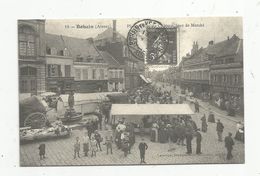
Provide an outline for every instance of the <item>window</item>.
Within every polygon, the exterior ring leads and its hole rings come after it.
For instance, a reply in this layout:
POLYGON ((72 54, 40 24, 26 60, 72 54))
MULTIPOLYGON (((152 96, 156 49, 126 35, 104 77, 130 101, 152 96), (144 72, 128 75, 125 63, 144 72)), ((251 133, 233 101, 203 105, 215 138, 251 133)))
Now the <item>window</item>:
POLYGON ((37 69, 33 67, 22 67, 20 70, 20 75, 23 76, 36 76, 37 74, 37 69))
POLYGON ((19 55, 24 56, 35 56, 35 33, 33 29, 31 27, 27 26, 24 26, 19 28, 19 33, 18 37, 19 43, 19 55))
POLYGON ((69 56, 69 53, 67 48, 64 48, 63 53, 64 56, 69 56))
POLYGON ((51 47, 51 55, 57 55, 58 53, 57 54, 57 49, 53 47, 52 49, 51 47))
POLYGON ((239 75, 235 75, 235 84, 237 84, 241 82, 241 76, 239 75))
POLYGON ((109 74, 109 78, 112 78, 113 74, 113 73, 110 69, 109 74))
POLYGON ((46 54, 50 55, 51 53, 51 48, 47 47, 46 48, 46 54))
POLYGON ((21 82, 21 86, 20 84, 21 88, 19 89, 21 89, 21 93, 26 92, 27 92, 27 80, 22 80, 21 82))
POLYGON ((223 83, 227 83, 227 75, 223 75, 223 83))
POLYGON ((104 70, 102 69, 100 69, 100 79, 103 80, 104 78, 104 70))
POLYGON ((84 69, 83 72, 83 80, 88 80, 88 69, 84 69))
POLYGON ((61 66, 59 65, 54 64, 52 65, 48 65, 48 76, 51 77, 61 77, 62 75, 61 70, 61 66))
POLYGON ((115 78, 119 78, 118 71, 116 69, 115 74, 115 78))
POLYGON ((93 69, 92 72, 92 79, 96 79, 96 69, 93 69))
POLYGON ((71 77, 71 66, 69 65, 65 65, 65 77, 71 77))
POLYGON ((36 80, 31 80, 31 91, 36 91, 36 80))
POLYGON ((228 58, 227 60, 226 58, 226 63, 234 63, 234 58, 228 58))
POLYGON ((128 57, 128 50, 127 46, 123 46, 123 57, 128 57))
POLYGON ((75 80, 81 80, 81 70, 79 69, 75 69, 75 80))
POLYGON ((119 78, 123 78, 123 71, 121 69, 119 72, 119 78))
POLYGON ((216 64, 223 64, 224 63, 223 59, 217 59, 216 62, 216 64))

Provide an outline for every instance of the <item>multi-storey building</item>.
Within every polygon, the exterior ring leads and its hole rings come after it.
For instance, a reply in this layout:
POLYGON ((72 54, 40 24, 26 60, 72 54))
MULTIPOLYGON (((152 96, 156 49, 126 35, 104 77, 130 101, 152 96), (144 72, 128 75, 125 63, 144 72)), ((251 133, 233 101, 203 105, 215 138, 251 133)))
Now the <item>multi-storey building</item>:
MULTIPOLYGON (((193 46, 193 47, 191 51, 191 55, 187 55, 183 60, 182 67, 182 72, 181 79, 182 77, 181 83, 181 87, 188 90, 193 92, 194 96, 201 97, 202 97, 202 93, 209 93, 210 89, 209 82, 209 73, 210 61, 207 52, 208 47, 206 48, 200 48, 199 50, 198 43, 194 41, 193 46)), ((209 45, 213 44, 214 43, 210 42, 209 45)))
POLYGON ((78 92, 86 93, 91 92, 96 92, 107 91, 108 87, 107 85, 108 83, 108 65, 98 50, 94 45, 93 40, 92 38, 86 39, 75 38, 71 37, 63 36, 63 39, 74 60, 73 65, 74 74, 75 82, 75 90, 78 92))
POLYGON ((243 110, 244 93, 243 92, 243 40, 239 38, 235 35, 234 35, 226 40, 216 44, 214 48, 208 50, 208 54, 211 56, 212 60, 210 67, 210 83, 213 100, 214 102, 221 98, 223 102, 228 101, 232 103, 236 110, 242 112, 243 110))
POLYGON ((63 36, 59 35, 47 34, 47 32, 45 36, 46 42, 46 86, 48 91, 58 92, 62 94, 67 93, 72 90, 74 89, 74 79, 72 71, 73 67, 73 58, 68 49, 65 42, 64 41, 63 36))
POLYGON ((19 69, 19 90, 21 94, 26 93, 30 95, 40 94, 45 91, 45 52, 45 41, 44 37, 45 33, 45 20, 18 20, 18 47, 19 69))
POLYGON ((123 91, 125 88, 125 79, 124 68, 112 55, 105 51, 100 51, 101 54, 104 59, 108 64, 108 91, 123 91))
POLYGON ((109 28, 107 29, 103 32, 98 35, 95 39, 95 44, 99 50, 108 52, 111 55, 117 60, 124 69, 125 85, 125 89, 132 89, 140 86, 143 82, 142 76, 140 76, 144 74, 144 63, 134 58, 128 50, 125 37, 124 37, 116 31, 116 21, 113 21, 113 28, 109 28))

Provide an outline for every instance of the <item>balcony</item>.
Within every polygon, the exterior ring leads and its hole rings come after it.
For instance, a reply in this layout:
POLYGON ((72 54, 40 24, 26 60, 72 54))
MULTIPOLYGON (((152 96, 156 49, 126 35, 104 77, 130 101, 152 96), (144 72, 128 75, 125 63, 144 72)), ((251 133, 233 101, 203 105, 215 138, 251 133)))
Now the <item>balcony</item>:
POLYGON ((230 63, 216 64, 212 64, 211 67, 213 69, 227 69, 232 68, 243 67, 242 63, 238 62, 234 62, 236 63, 230 63))

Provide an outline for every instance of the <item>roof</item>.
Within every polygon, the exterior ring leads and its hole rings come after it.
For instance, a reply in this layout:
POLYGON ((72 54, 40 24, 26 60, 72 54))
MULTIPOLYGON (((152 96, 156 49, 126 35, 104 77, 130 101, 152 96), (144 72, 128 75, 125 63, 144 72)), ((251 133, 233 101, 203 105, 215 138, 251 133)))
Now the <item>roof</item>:
POLYGON ((112 104, 111 113, 111 115, 179 115, 194 114, 194 113, 188 104, 112 104))
POLYGON ((112 55, 105 51, 99 51, 99 52, 105 61, 107 64, 108 62, 109 67, 115 67, 119 68, 121 65, 118 60, 113 57, 112 55))
POLYGON ((192 55, 187 58, 188 59, 182 60, 184 63, 184 64, 195 63, 201 62, 209 59, 208 58, 206 55, 213 55, 217 58, 219 57, 228 56, 236 54, 241 53, 243 49, 243 40, 239 38, 235 35, 234 35, 229 39, 225 40, 212 45, 209 45, 205 48, 201 48, 196 52, 192 55))
POLYGON ((243 48, 240 47, 243 40, 239 38, 234 34, 231 38, 215 44, 211 45, 209 45, 206 49, 207 54, 214 55, 216 56, 214 57, 222 57, 224 56, 237 54, 238 50, 243 48))
MULTIPOLYGON (((110 27, 108 28, 104 31, 96 36, 94 39, 94 40, 98 40, 111 39, 113 38, 113 29, 110 27)), ((126 40, 126 38, 118 32, 116 32, 117 38, 119 38, 123 40, 126 40)))
POLYGON ((94 59, 100 57, 101 57, 98 51, 94 45, 94 44, 87 40, 88 39, 73 38, 75 37, 62 36, 63 39, 71 54, 73 58, 77 58, 79 55, 85 59, 89 57, 94 58, 94 59))
POLYGON ((46 46, 50 48, 54 48, 58 50, 63 50, 67 47, 66 46, 63 40, 61 35, 58 35, 50 34, 47 33, 45 34, 46 46))

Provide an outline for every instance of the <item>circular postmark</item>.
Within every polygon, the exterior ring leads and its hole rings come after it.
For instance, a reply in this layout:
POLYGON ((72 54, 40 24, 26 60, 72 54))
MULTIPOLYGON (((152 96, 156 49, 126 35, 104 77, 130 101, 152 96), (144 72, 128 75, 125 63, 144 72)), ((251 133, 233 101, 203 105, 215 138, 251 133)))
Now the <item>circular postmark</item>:
POLYGON ((138 21, 133 24, 133 25, 130 29, 127 36, 127 45, 129 49, 133 56, 135 56, 137 59, 142 60, 147 64, 151 64, 156 63, 156 59, 157 61, 166 51, 169 42, 168 37, 167 31, 162 24, 158 21, 150 19, 145 19, 138 21))

